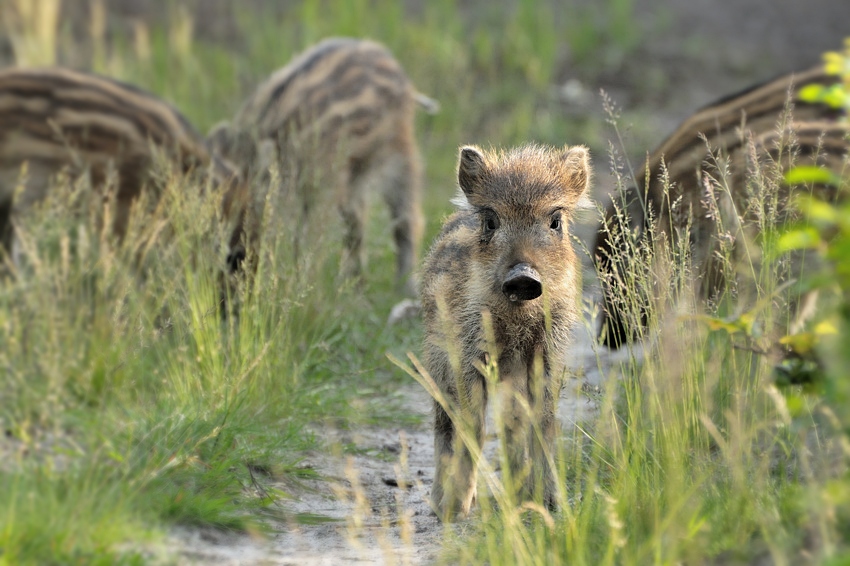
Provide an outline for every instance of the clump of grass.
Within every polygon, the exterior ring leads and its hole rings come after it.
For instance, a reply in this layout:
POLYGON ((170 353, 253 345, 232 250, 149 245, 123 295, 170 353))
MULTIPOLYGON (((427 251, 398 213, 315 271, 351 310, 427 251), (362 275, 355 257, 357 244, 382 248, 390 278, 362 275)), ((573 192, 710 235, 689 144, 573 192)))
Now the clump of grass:
POLYGON ((73 469, 56 470, 44 465, 29 466, 15 472, 0 472, 4 488, 0 494, 0 502, 4 511, 0 517, 3 562, 7 564, 146 564, 145 553, 128 549, 122 550, 121 545, 132 539, 138 547, 154 539, 158 533, 147 514, 140 514, 132 505, 126 489, 112 478, 110 471, 91 465, 74 465, 73 469))
MULTIPOLYGON (((329 411, 345 416, 345 394, 325 395, 324 405, 317 409, 312 392, 322 385, 322 375, 305 376, 331 354, 321 343, 335 339, 335 298, 346 293, 335 280, 338 248, 316 232, 297 263, 287 256, 293 223, 284 202, 273 213, 271 229, 259 250, 257 275, 247 274, 228 299, 239 306, 238 315, 221 320, 222 269, 226 240, 217 228, 218 197, 191 179, 168 173, 157 199, 139 199, 126 235, 121 241, 112 234, 109 205, 101 213, 103 197, 83 179, 59 178, 47 199, 18 221, 19 262, 0 288, 0 363, 7 375, 0 415, 4 427, 32 454, 5 472, 11 485, 25 485, 28 467, 62 461, 41 483, 79 483, 77 490, 68 492, 69 505, 113 493, 112 503, 93 508, 55 515, 55 532, 78 532, 67 543, 69 550, 89 557, 113 551, 114 538, 130 536, 138 521, 124 522, 136 512, 154 528, 161 521, 246 530, 261 530, 264 513, 279 514, 280 496, 268 481, 258 481, 253 468, 270 469, 272 478, 294 472, 298 452, 314 443, 303 425, 329 411), (95 534, 105 520, 114 526, 115 537, 101 540, 95 534)), ((12 506, 0 520, 5 555, 35 561, 24 542, 30 537, 55 536, 39 530, 38 505, 12 506)))

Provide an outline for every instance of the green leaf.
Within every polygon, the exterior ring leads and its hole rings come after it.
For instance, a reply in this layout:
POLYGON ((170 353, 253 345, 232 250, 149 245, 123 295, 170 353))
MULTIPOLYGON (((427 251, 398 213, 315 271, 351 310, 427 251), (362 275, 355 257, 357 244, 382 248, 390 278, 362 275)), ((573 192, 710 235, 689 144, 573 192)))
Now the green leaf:
POLYGON ((736 320, 729 321, 714 317, 704 316, 705 317, 700 317, 710 330, 715 331, 722 330, 730 334, 734 334, 743 330, 736 320))
POLYGON ((799 166, 791 169, 785 173, 784 179, 787 184, 792 185, 807 183, 817 183, 838 186, 842 178, 833 172, 816 166, 799 166))
POLYGON ((778 249, 782 252, 803 249, 814 249, 820 246, 822 242, 820 235, 813 227, 807 227, 788 231, 779 238, 778 249))
POLYGON ((809 220, 832 225, 836 223, 840 220, 839 213, 839 209, 834 205, 807 194, 799 195, 794 199, 794 206, 799 210, 804 213, 809 220))
POLYGON ((812 351, 818 342, 817 337, 813 332, 802 332, 791 335, 787 335, 780 339, 780 343, 790 347, 796 354, 806 354, 812 351))
POLYGON ((810 84, 800 89, 798 95, 799 99, 803 101, 816 103, 821 101, 827 88, 822 85, 816 84, 810 84))
POLYGON ((841 75, 845 68, 845 58, 843 53, 830 51, 823 54, 824 66, 824 73, 832 75, 841 75))
POLYGON ((838 334, 838 329, 835 323, 829 320, 825 320, 817 324, 814 329, 814 333, 819 336, 828 335, 834 335, 838 334))
POLYGON ((808 85, 800 90, 798 95, 801 100, 814 103, 822 103, 835 108, 843 108, 846 102, 847 96, 841 84, 835 84, 828 87, 820 85, 808 85))
POLYGON ((753 312, 747 312, 737 316, 725 319, 704 315, 693 315, 685 318, 699 321, 703 323, 712 331, 723 331, 730 335, 742 332, 749 336, 754 336, 755 324, 756 319, 753 312))
POLYGON ((804 411, 805 407, 805 402, 801 395, 794 393, 786 394, 786 401, 789 413, 792 417, 796 417, 801 415, 804 411))

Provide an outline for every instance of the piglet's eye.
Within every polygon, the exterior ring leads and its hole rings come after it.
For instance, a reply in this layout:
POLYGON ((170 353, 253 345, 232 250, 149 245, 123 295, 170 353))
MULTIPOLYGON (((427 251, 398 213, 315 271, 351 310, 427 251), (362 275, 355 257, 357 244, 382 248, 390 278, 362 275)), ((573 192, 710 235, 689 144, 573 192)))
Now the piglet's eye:
POLYGON ((482 223, 482 227, 485 233, 489 233, 493 232, 498 229, 500 224, 499 219, 495 212, 488 210, 483 212, 481 217, 482 223))
POLYGON ((557 231, 562 231, 562 219, 560 214, 557 214, 551 218, 550 229, 557 231))

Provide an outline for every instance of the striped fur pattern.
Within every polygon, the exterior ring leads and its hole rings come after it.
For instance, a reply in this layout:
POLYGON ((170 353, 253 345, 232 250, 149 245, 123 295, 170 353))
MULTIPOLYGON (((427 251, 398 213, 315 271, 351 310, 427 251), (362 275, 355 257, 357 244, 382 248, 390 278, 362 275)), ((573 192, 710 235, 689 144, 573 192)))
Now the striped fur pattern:
POLYGON ((246 176, 253 177, 266 172, 270 161, 278 160, 285 183, 283 190, 298 190, 305 210, 336 204, 341 212, 345 227, 346 271, 359 275, 365 262, 363 247, 367 194, 373 190, 381 194, 389 207, 397 253, 397 274, 401 283, 414 268, 422 230, 420 198, 421 168, 414 133, 414 111, 418 104, 434 111, 435 103, 417 92, 399 64, 386 48, 373 41, 335 38, 323 41, 298 56, 260 85, 244 103, 232 123, 217 125, 208 138, 214 150, 241 167, 246 176))
POLYGON ((15 216, 45 197, 56 174, 63 171, 75 176, 88 172, 94 186, 100 186, 112 177, 117 183, 115 229, 120 235, 125 231, 131 202, 151 180, 151 171, 155 160, 165 157, 182 173, 209 167, 216 180, 232 183, 233 173, 221 162, 212 158, 203 138, 177 110, 164 101, 133 86, 100 76, 62 68, 27 69, 23 68, 0 69, 0 235, 7 250, 11 250, 13 221, 15 216), (26 162, 26 177, 21 177, 22 166, 26 162))
POLYGON ((630 269, 636 269, 633 253, 648 253, 662 242, 669 246, 676 246, 680 234, 687 232, 698 296, 709 299, 727 285, 718 257, 720 230, 752 234, 761 213, 755 205, 757 188, 747 180, 771 170, 775 178, 764 180, 769 187, 775 188, 776 220, 788 220, 789 211, 785 206, 790 192, 777 175, 794 165, 821 165, 839 173, 844 166, 848 148, 848 125, 838 121, 839 112, 827 106, 799 100, 799 91, 808 84, 834 84, 836 77, 825 74, 821 65, 803 72, 787 75, 724 98, 692 115, 649 156, 644 167, 636 173, 635 184, 613 199, 598 232, 593 251, 601 279, 604 303, 599 338, 606 346, 617 347, 638 336, 648 321, 647 310, 639 315, 639 324, 630 324, 626 309, 633 310, 635 298, 628 293, 638 293, 637 302, 643 305, 650 300, 651 290, 634 288, 626 283, 630 269), (655 233, 650 235, 651 222, 655 233))
POLYGON ((473 145, 461 148, 457 177, 463 195, 454 201, 460 209, 447 219, 423 266, 422 305, 424 324, 424 363, 427 371, 460 414, 462 422, 455 422, 442 405, 435 401, 435 477, 431 495, 432 507, 443 521, 467 515, 475 497, 476 467, 470 448, 461 441, 457 426, 468 425, 479 447, 484 443, 488 388, 479 365, 490 359, 498 364, 500 385, 507 396, 501 404, 508 432, 507 443, 509 465, 521 499, 538 495, 550 506, 554 505, 554 475, 547 462, 553 455, 556 427, 555 406, 573 329, 578 320, 577 300, 581 293, 577 259, 568 230, 575 208, 583 206, 590 179, 588 151, 582 146, 555 148, 527 145, 501 152, 483 151, 473 145), (488 331, 493 341, 488 347, 488 331))

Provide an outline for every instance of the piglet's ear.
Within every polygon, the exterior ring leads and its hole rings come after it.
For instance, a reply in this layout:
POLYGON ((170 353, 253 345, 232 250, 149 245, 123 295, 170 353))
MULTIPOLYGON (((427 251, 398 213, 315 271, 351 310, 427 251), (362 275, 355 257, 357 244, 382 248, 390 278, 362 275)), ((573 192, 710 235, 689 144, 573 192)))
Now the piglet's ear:
POLYGON ((463 146, 460 151, 458 170, 458 179, 459 185, 463 192, 468 197, 474 194, 481 178, 485 174, 487 167, 484 156, 479 148, 475 146, 463 146))
POLYGON ((588 196, 591 176, 589 152, 585 146, 564 146, 556 155, 553 167, 556 171, 562 185, 574 201, 575 206, 581 208, 593 206, 588 196))

